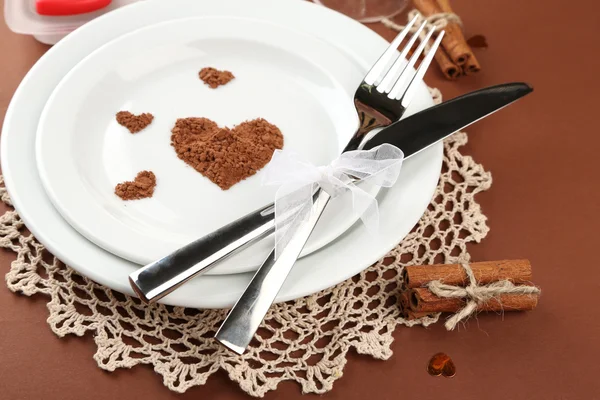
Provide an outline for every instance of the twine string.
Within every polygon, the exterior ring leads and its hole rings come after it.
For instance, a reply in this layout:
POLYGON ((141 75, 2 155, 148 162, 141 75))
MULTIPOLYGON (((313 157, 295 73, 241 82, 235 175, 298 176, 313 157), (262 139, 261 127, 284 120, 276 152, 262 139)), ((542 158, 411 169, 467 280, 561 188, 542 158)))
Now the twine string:
MULTIPOLYGON (((414 9, 408 13, 407 21, 411 21, 416 15, 417 17, 416 23, 408 30, 412 33, 415 33, 423 22, 427 22, 426 27, 427 29, 423 29, 419 35, 420 41, 424 40, 427 34, 427 31, 433 27, 435 27, 438 33, 450 23, 456 23, 462 27, 462 21, 458 15, 453 13, 439 13, 433 14, 428 17, 424 17, 418 10, 414 9)), ((381 21, 387 27, 399 31, 403 30, 407 26, 398 24, 387 18, 386 18, 381 21)), ((425 47, 426 52, 430 51, 430 46, 428 42, 425 47)))

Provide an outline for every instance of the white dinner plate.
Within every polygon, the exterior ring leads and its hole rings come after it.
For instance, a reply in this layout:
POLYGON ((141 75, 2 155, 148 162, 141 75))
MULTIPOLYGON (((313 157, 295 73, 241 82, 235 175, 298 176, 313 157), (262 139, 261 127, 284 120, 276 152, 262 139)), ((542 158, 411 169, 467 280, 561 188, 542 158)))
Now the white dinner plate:
MULTIPOLYGON (((358 126, 358 118, 351 99, 363 76, 363 71, 334 46, 313 36, 265 21, 221 16, 191 18, 164 22, 132 32, 99 48, 74 67, 63 79, 49 98, 38 125, 36 146, 38 171, 51 201, 66 220, 83 235, 101 247, 127 260, 142 264, 149 263, 273 201, 276 187, 261 185, 262 171, 225 191, 180 160, 170 143, 171 131, 177 118, 206 116, 220 125, 232 127, 246 120, 262 117, 279 127, 284 135, 284 149, 298 154, 315 165, 325 165, 339 155, 358 126), (132 179, 141 170, 151 170, 158 178, 153 198, 125 202, 113 193, 117 183, 132 179), (133 135, 116 122, 115 115, 121 109, 136 113, 151 112, 155 118, 146 129, 133 135), (222 88, 211 89, 198 78, 198 70, 206 65, 233 71, 236 78, 222 88)), ((351 195, 333 199, 302 254, 308 254, 327 244, 348 229, 357 219, 351 211, 351 195)), ((211 272, 218 274, 246 272, 259 266, 275 244, 270 237, 226 260, 211 272)), ((371 186, 371 195, 378 192, 371 186)))
MULTIPOLYGON (((82 274, 117 291, 133 295, 127 277, 137 266, 98 247, 83 237, 64 220, 52 205, 38 176, 35 158, 35 135, 40 115, 50 94, 63 77, 79 62, 100 46, 124 34, 148 25, 192 16, 225 15, 269 21, 285 21, 286 26, 312 34, 338 47, 348 56, 348 60, 366 71, 389 44, 368 28, 342 15, 309 2, 292 0, 230 0, 217 2, 192 0, 147 0, 112 12, 89 23, 68 36, 47 52, 29 72, 17 90, 7 111, 2 133, 1 158, 6 185, 17 210, 30 230, 53 254, 82 274)), ((439 177, 444 147, 439 143, 414 156, 404 164, 397 184, 391 189, 382 191, 378 196, 381 216, 379 237, 370 237, 363 226, 358 223, 326 247, 298 261, 275 301, 284 301, 308 295, 336 284, 356 274, 382 257, 404 238, 421 216, 432 197, 439 177)), ((205 308, 227 307, 233 304, 248 284, 252 273, 218 276, 202 276, 191 281, 163 299, 166 304, 205 308)), ((422 82, 407 115, 432 105, 432 99, 422 82)))

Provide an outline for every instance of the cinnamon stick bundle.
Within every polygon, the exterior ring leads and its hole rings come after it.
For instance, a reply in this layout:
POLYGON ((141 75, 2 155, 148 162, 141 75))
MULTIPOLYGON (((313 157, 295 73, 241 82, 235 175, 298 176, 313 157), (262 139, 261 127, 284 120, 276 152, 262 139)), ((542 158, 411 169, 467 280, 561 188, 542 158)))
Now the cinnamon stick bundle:
MULTIPOLYGON (((461 47, 468 49, 468 57, 462 68, 464 74, 469 75, 479 72, 481 68, 479 63, 465 39, 460 28, 457 24, 453 23, 454 24, 449 24, 457 27, 461 38, 462 38, 461 47)), ((451 8, 449 0, 437 0, 437 2, 443 12, 448 13, 454 13, 453 9, 451 8)))
MULTIPOLYGON (((423 313, 425 314, 439 312, 444 312, 455 313, 462 309, 466 304, 467 300, 459 298, 442 298, 435 295, 427 288, 415 288, 410 290, 409 299, 410 309, 415 313, 423 313)), ((533 310, 536 306, 540 296, 536 294, 502 294, 487 301, 478 305, 477 311, 526 311, 533 310)))
MULTIPOLYGON (((444 29, 446 33, 442 41, 442 46, 449 56, 453 63, 461 67, 473 53, 465 40, 460 27, 455 23, 449 23, 444 29)), ((426 18, 434 14, 439 14, 444 12, 441 6, 442 2, 436 2, 436 0, 413 0, 414 5, 426 18)), ((443 6, 451 7, 445 1, 443 6)))
POLYGON ((401 315, 407 319, 443 312, 454 313, 445 323, 446 329, 453 330, 459 322, 478 312, 485 311, 532 311, 537 305, 541 291, 530 283, 532 276, 531 263, 527 260, 502 260, 504 261, 481 262, 470 264, 437 265, 425 266, 406 266, 402 274, 403 281, 402 290, 399 301, 402 308, 401 315))
MULTIPOLYGON (((520 260, 509 260, 478 262, 469 264, 479 285, 484 285, 502 280, 508 280, 517 285, 531 282, 532 278, 532 271, 530 262, 524 258, 520 260)), ((469 280, 463 267, 459 264, 453 264, 447 265, 439 264, 441 265, 417 266, 405 266, 403 273, 403 278, 404 286, 409 289, 423 287, 429 282, 437 280, 449 285, 461 286, 463 287, 469 284, 469 280)))
MULTIPOLYGON (((443 74, 449 79, 453 80, 459 77, 461 74, 470 75, 480 71, 481 67, 479 63, 465 39, 460 26, 454 22, 449 22, 444 29, 445 34, 440 47, 435 54, 435 58, 443 74)), ((449 0, 413 0, 414 7, 424 16, 428 17, 435 14, 446 13, 454 13, 450 5, 449 0)))

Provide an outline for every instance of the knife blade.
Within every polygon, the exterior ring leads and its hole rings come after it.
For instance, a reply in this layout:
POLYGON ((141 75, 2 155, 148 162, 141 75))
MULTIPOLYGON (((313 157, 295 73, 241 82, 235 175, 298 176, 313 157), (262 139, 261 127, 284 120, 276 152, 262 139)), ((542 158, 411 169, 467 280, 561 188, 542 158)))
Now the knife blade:
POLYGON ((533 91, 532 87, 524 83, 509 83, 489 87, 468 93, 426 109, 394 124, 378 133, 364 145, 363 149, 368 150, 385 143, 390 143, 401 149, 405 155, 405 159, 427 148, 455 132, 462 129, 495 112, 533 91))
MULTIPOLYGON (((252 243, 273 233, 275 227, 273 205, 271 204, 244 216, 156 261, 138 269, 129 276, 130 285, 141 300, 148 302, 155 302, 192 278, 211 269, 221 260, 231 255, 252 243)), ((525 83, 509 83, 483 89, 458 97, 422 111, 395 123, 383 129, 367 142, 363 149, 369 149, 385 142, 392 144, 402 149, 406 158, 434 144, 457 130, 461 129, 524 96, 533 90, 525 83)))
MULTIPOLYGON (((363 148, 367 150, 384 143, 394 144, 404 152, 405 160, 450 135, 510 104, 534 90, 528 85, 523 83, 511 83, 479 90, 438 105, 418 113, 383 130, 374 136, 363 148), (402 129, 389 129, 395 126, 402 125, 402 129)), ((220 343, 238 354, 243 354, 280 290, 299 255, 331 198, 325 191, 320 190, 315 200, 308 220, 302 223, 276 260, 274 249, 255 274, 245 291, 228 314, 215 336, 220 343)))

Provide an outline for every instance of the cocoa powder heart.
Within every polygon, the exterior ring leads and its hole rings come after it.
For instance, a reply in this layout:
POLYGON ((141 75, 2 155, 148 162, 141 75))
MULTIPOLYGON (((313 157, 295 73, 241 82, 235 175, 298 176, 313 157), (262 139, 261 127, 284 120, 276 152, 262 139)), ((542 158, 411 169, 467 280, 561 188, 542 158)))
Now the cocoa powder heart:
POLYGON ((140 171, 137 175, 134 181, 126 181, 115 186, 115 194, 122 198, 124 200, 132 200, 152 197, 156 184, 156 177, 154 173, 150 171, 140 171))
POLYGON ((467 40, 467 44, 471 47, 474 48, 482 48, 487 49, 488 45, 486 37, 483 35, 478 34, 471 37, 467 40))
POLYGON ((270 160, 274 151, 283 147, 283 136, 280 130, 276 126, 261 118, 241 123, 232 129, 219 127, 215 122, 205 118, 185 118, 177 120, 172 132, 171 143, 179 158, 216 184, 225 191, 237 183, 253 175, 267 164, 270 160))
POLYGON ((199 73, 199 78, 206 84, 213 89, 217 88, 219 86, 224 85, 231 81, 235 77, 230 71, 220 70, 210 67, 206 67, 201 69, 199 73))
POLYGON ((121 111, 116 114, 116 119, 119 124, 127 128, 132 134, 140 131, 147 127, 153 120, 154 116, 149 113, 143 113, 139 115, 135 115, 128 111, 121 111))

